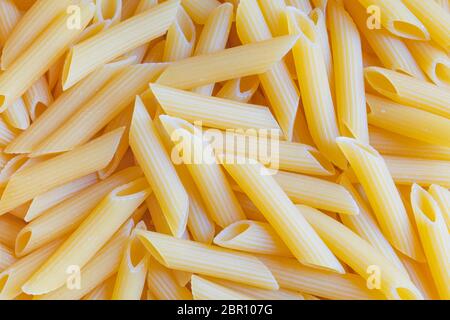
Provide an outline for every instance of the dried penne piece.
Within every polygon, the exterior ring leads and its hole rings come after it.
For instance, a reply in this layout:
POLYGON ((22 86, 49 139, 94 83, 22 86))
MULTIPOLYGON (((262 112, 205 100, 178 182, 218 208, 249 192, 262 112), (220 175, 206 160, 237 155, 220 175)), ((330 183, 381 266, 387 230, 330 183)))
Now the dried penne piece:
POLYGON ((66 280, 66 272, 67 268, 73 265, 83 268, 89 261, 115 233, 120 227, 144 201, 151 192, 145 179, 141 178, 130 183, 119 187, 112 191, 109 195, 105 197, 83 222, 68 238, 58 249, 22 287, 23 291, 30 294, 39 295, 48 293, 58 288, 64 284, 66 280))
POLYGON ((163 72, 157 83, 163 85, 180 89, 191 89, 196 87, 246 76, 264 73, 275 63, 281 60, 288 52, 292 47, 297 39, 297 36, 283 36, 264 41, 259 42, 227 49, 212 53, 189 58, 172 64, 163 72))
POLYGON ((101 22, 109 20, 114 24, 119 23, 121 19, 122 9, 122 0, 96 0, 96 7, 94 16, 93 21, 94 23, 101 22))
POLYGON ((365 77, 371 87, 381 94, 398 103, 407 105, 448 118, 450 118, 450 107, 448 103, 450 100, 450 93, 447 89, 424 81, 418 80, 412 77, 387 69, 376 67, 369 67, 365 69, 365 77))
POLYGON ((431 194, 434 200, 436 201, 440 208, 445 221, 446 221, 447 227, 450 231, 450 191, 447 189, 438 185, 431 185, 428 190, 429 194, 431 194))
POLYGON ((221 4, 218 0, 205 0, 201 1, 191 0, 182 0, 182 4, 184 8, 188 13, 193 20, 198 24, 205 24, 206 20, 211 14, 213 10, 221 4))
POLYGON ((137 234, 147 249, 158 262, 169 268, 178 270, 187 271, 237 282, 254 286, 260 288, 274 290, 278 289, 278 285, 274 278, 265 265, 253 256, 218 247, 180 239, 157 233, 148 231, 138 231, 137 234), (204 259, 206 263, 199 263, 199 259, 204 259), (239 266, 236 265, 235 261, 239 261, 239 266))
POLYGON ((430 194, 414 183, 411 193, 411 202, 416 223, 431 273, 438 292, 441 299, 449 299, 450 293, 450 241, 449 234, 441 210, 430 194))
POLYGON ((13 250, 1 243, 0 244, 0 272, 1 272, 6 269, 13 264, 16 260, 13 250))
POLYGON ((198 276, 193 275, 191 279, 191 288, 194 301, 195 300, 253 300, 248 296, 246 295, 223 286, 214 282, 198 276))
POLYGON ((123 127, 112 132, 102 136, 92 141, 73 150, 17 172, 9 181, 0 201, 0 214, 7 212, 30 200, 36 196, 71 181, 97 171, 103 168, 111 161, 121 137, 123 133, 123 127), (87 162, 83 160, 87 158, 91 160, 87 162))
POLYGON ((194 24, 189 16, 183 8, 179 8, 177 13, 177 17, 173 23, 169 28, 166 37, 165 47, 163 57, 163 61, 168 62, 180 60, 184 59, 191 56, 193 52, 196 39, 196 32, 194 24))

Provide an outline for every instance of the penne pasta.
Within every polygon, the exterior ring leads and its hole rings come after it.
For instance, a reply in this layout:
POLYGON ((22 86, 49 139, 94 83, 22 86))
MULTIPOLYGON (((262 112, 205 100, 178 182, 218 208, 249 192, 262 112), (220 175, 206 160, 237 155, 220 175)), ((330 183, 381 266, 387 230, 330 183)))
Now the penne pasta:
POLYGON ((450 139, 447 134, 450 130, 450 119, 417 109, 395 103, 389 100, 368 94, 367 99, 368 113, 367 117, 370 124, 377 127, 405 136, 410 138, 428 143, 446 147, 450 147, 450 139), (420 122, 420 126, 414 125, 420 122))
POLYGON ((94 23, 98 22, 102 22, 108 20, 115 24, 121 21, 122 7, 122 0, 95 0, 96 7, 94 16, 93 21, 94 23))
POLYGON ((122 22, 74 46, 69 53, 66 59, 63 72, 63 89, 66 90, 71 87, 91 73, 97 68, 117 58, 121 55, 150 41, 164 34, 175 19, 177 10, 179 6, 179 0, 170 0, 122 22))
POLYGON ((116 279, 116 275, 115 277, 114 275, 109 278, 100 284, 96 287, 90 292, 81 299, 83 300, 110 300, 115 283, 116 279))
POLYGON ((434 201, 438 204, 445 221, 447 225, 447 227, 450 231, 450 191, 438 185, 431 185, 428 190, 429 194, 433 197, 434 201))
POLYGON ((367 272, 371 266, 377 266, 382 276, 380 279, 380 286, 379 290, 385 294, 388 299, 399 300, 421 300, 423 298, 420 292, 410 280, 408 276, 394 265, 382 254, 367 242, 347 228, 335 220, 316 210, 305 206, 296 206, 304 217, 310 223, 324 241, 337 256, 363 278, 370 281, 370 272, 367 272))
POLYGON ((47 294, 38 296, 34 296, 34 300, 78 300, 90 292, 100 284, 112 276, 117 272, 126 244, 134 224, 132 220, 128 220, 103 247, 80 271, 80 276, 82 280, 81 284, 79 288, 73 288, 66 285, 59 288, 47 294))
POLYGON ((403 184, 409 185, 415 183, 425 186, 429 186, 433 184, 439 184, 450 189, 450 161, 408 158, 389 156, 383 156, 393 180, 398 184, 405 185, 403 184))
POLYGON ((345 6, 361 33, 367 41, 384 67, 398 72, 403 73, 421 80, 426 80, 424 75, 408 48, 403 41, 384 28, 375 28, 367 24, 370 18, 370 14, 365 9, 358 1, 348 0, 344 0, 345 6))
MULTIPOLYGON (((245 216, 233 192, 221 167, 217 164, 212 147, 204 142, 202 138, 198 136, 197 128, 185 121, 179 119, 167 117, 163 115, 160 120, 173 142, 177 142, 182 139, 181 143, 177 145, 176 150, 182 155, 181 162, 185 164, 199 191, 209 215, 217 225, 223 228, 236 221, 245 219, 245 216)), ((172 152, 172 160, 175 156, 172 152)))
POLYGON ((252 98, 258 89, 260 83, 259 79, 255 76, 246 77, 230 80, 226 82, 216 95, 216 97, 235 101, 244 103, 248 103, 252 98))
POLYGON ((17 256, 21 257, 49 242, 74 230, 79 226, 86 217, 104 197, 114 189, 121 185, 129 183, 143 175, 141 171, 138 167, 130 167, 110 176, 110 177, 91 186, 51 208, 21 229, 15 240, 15 251, 17 256))
MULTIPOLYGON (((291 141, 293 133, 294 123, 300 98, 298 90, 294 82, 291 77, 287 67, 282 60, 273 65, 266 73, 259 75, 261 85, 270 104, 273 112, 282 130, 286 140, 291 141)), ((242 0, 239 4, 236 17, 236 24, 237 32, 241 41, 246 44, 254 42, 263 41, 272 38, 272 34, 259 6, 257 0, 242 0)), ((283 3, 281 9, 284 9, 284 0, 278 0, 276 1, 259 1, 263 8, 268 3, 277 6, 277 2, 283 3)), ((271 8, 271 14, 277 14, 276 8, 271 8)))
POLYGON ((222 161, 222 165, 238 184, 239 186, 254 203, 290 250, 295 257, 303 264, 340 273, 344 272, 342 266, 317 235, 310 226, 297 211, 294 205, 272 176, 264 175, 264 169, 262 165, 257 163, 249 164, 247 159, 235 159, 232 161, 222 161))
POLYGON ((0 217, 0 242, 9 247, 14 247, 14 243, 17 236, 19 232, 25 225, 23 221, 15 217, 10 214, 7 214, 0 217))
POLYGON ((337 142, 349 161, 350 164, 363 188, 374 211, 381 229, 389 241, 396 249, 417 261, 423 261, 423 253, 415 230, 409 219, 405 208, 385 162, 378 152, 368 145, 363 144, 353 139, 352 138, 337 138, 337 142))
POLYGON ((177 16, 175 20, 168 30, 166 37, 165 47, 163 57, 163 61, 168 62, 180 60, 184 59, 192 55, 194 49, 194 45, 196 41, 196 32, 194 24, 189 16, 183 8, 178 8, 177 16))
POLYGON ((206 0, 202 1, 190 0, 182 0, 182 4, 184 8, 188 13, 193 20, 198 24, 204 24, 211 13, 214 9, 220 5, 220 2, 217 0, 206 0))
MULTIPOLYGON (((233 5, 225 3, 213 9, 207 19, 201 32, 195 50, 194 55, 201 55, 213 53, 225 49, 232 25, 233 15, 233 5)), ((192 91, 199 94, 206 95, 212 95, 215 84, 213 83, 200 87, 194 88, 192 91)))
POLYGON ((378 151, 382 154, 397 156, 431 159, 440 160, 450 160, 450 148, 436 145, 432 145, 383 130, 374 127, 370 127, 370 144, 378 151))
POLYGON ((137 234, 147 249, 158 262, 171 269, 186 271, 233 281, 254 286, 259 288, 275 290, 278 289, 278 284, 263 263, 253 256, 214 246, 197 243, 192 241, 184 240, 153 232, 138 231, 137 234), (200 256, 208 262, 207 264, 199 263, 200 256), (234 263, 239 260, 239 267, 234 263))
POLYGON ((367 283, 358 275, 349 273, 345 274, 338 274, 312 268, 303 265, 294 259, 265 257, 260 256, 259 258, 271 271, 279 283, 281 288, 308 293, 323 298, 339 300, 385 300, 384 295, 378 290, 371 290, 367 288, 367 283))
POLYGON ((51 93, 49 87, 48 83, 45 77, 42 77, 32 85, 24 95, 23 99, 28 111, 30 117, 33 122, 53 103, 53 98, 51 93))
POLYGON ((39 195, 68 182, 97 171, 103 168, 111 161, 123 132, 121 128, 98 138, 88 143, 73 150, 22 170, 14 175, 9 181, 0 201, 0 214, 1 214, 13 209, 39 195), (87 158, 91 160, 88 162, 83 162, 83 166, 78 166, 82 160, 87 158))
POLYGON ((187 121, 192 122, 201 121, 204 126, 226 130, 227 129, 268 129, 279 130, 278 124, 267 107, 240 103, 233 101, 212 97, 204 96, 190 92, 179 90, 156 84, 151 84, 150 87, 153 93, 164 112, 169 116, 181 118, 187 121))
POLYGON ((440 48, 432 43, 428 43, 413 41, 408 41, 407 45, 417 62, 433 83, 439 86, 450 86, 450 59, 448 55, 440 48))
MULTIPOLYGON (((119 267, 111 300, 140 300, 145 284, 148 265, 148 260, 145 249, 140 241, 136 237, 134 232, 133 232, 125 248, 121 262, 119 267)), ((146 230, 145 224, 144 222, 140 222, 135 229, 141 229, 146 230)))
MULTIPOLYGON (((66 91, 60 96, 55 101, 30 127, 19 135, 12 141, 8 145, 4 152, 15 154, 22 153, 30 153, 51 134, 66 122, 79 109, 90 100, 97 92, 101 88, 112 78, 124 69, 132 60, 130 59, 122 59, 106 65, 101 68, 72 88, 66 91)), ((6 128, 0 132, 6 132, 2 135, 6 141, 12 134, 7 134, 6 128)))
POLYGON ((0 244, 0 272, 6 269, 13 264, 16 260, 13 250, 1 243, 0 244))
POLYGON ((327 23, 325 14, 323 10, 319 8, 315 8, 314 10, 309 13, 309 17, 316 27, 317 35, 319 39, 325 61, 326 68, 330 85, 330 89, 334 95, 334 89, 333 85, 334 81, 333 77, 333 69, 332 54, 330 45, 330 41, 327 29, 327 23))
POLYGON ((3 117, 0 117, 0 145, 4 147, 5 146, 9 144, 18 134, 18 132, 16 129, 12 128, 4 121, 3 117))
POLYGON ((148 83, 156 78, 165 66, 158 64, 141 64, 128 67, 119 74, 106 86, 100 91, 86 104, 82 107, 62 126, 37 146, 33 152, 33 156, 70 150, 77 146, 86 142, 131 104, 132 104, 137 94, 143 93, 148 83))
POLYGON ((34 198, 31 202, 24 218, 25 221, 28 222, 33 220, 49 209, 58 204, 71 197, 82 190, 96 183, 97 182, 97 178, 96 174, 91 174, 84 177, 71 181, 67 183, 38 196, 34 198))
POLYGON ((441 8, 437 3, 433 1, 425 2, 418 0, 404 0, 403 2, 406 7, 422 22, 429 32, 432 40, 438 44, 448 53, 450 49, 450 14, 446 11, 441 8))
POLYGON ((192 294, 194 300, 252 300, 251 298, 244 294, 238 292, 206 279, 195 275, 193 275, 191 281, 192 294))
POLYGON ((387 2, 383 0, 359 0, 360 3, 370 12, 374 14, 379 13, 375 17, 375 19, 379 19, 384 28, 396 36, 409 39, 420 40, 430 40, 430 35, 427 29, 417 17, 413 13, 412 14, 401 0, 394 0, 387 2))
POLYGON ((339 217, 344 225, 369 243, 389 260, 398 270, 403 271, 406 275, 408 273, 398 256, 396 252, 389 243, 389 242, 385 237, 380 229, 371 209, 352 184, 346 174, 342 174, 338 179, 339 184, 343 186, 352 196, 355 200, 359 208, 359 214, 354 216, 340 214, 339 217))
POLYGON ((9 267, 0 273, 1 284, 0 289, 0 299, 5 300, 12 300, 19 296, 22 292, 22 286, 37 270, 57 249, 63 242, 63 239, 59 239, 50 243, 29 255, 18 260, 9 267))
POLYGON ((402 260, 403 265, 407 268, 411 280, 416 286, 416 287, 420 289, 426 300, 438 299, 438 294, 433 282, 431 274, 427 265, 419 263, 404 256, 403 255, 402 260))
POLYGON ((83 268, 97 252, 114 234, 139 206, 151 192, 145 180, 142 178, 130 183, 119 187, 112 191, 109 195, 105 197, 77 229, 68 238, 61 246, 39 269, 22 287, 23 291, 27 293, 36 295, 45 294, 58 288, 63 285, 66 280, 66 269, 73 265, 83 268))
POLYGON ((11 127, 22 130, 26 130, 30 124, 30 118, 25 104, 22 98, 17 99, 10 107, 6 109, 4 113, 4 117, 6 121, 11 127))
POLYGON ((137 96, 130 132, 130 146, 137 161, 142 168, 145 176, 153 190, 172 234, 179 238, 185 231, 188 218, 189 206, 189 198, 164 147, 155 127, 140 98, 137 96))
POLYGON ((91 3, 80 5, 80 28, 67 28, 67 12, 61 13, 20 56, 15 59, 5 72, 0 75, 0 111, 4 111, 9 107, 32 86, 32 84, 42 76, 55 61, 62 55, 69 45, 81 32, 87 25, 92 18, 94 9, 91 3))
POLYGON ((358 215, 359 209, 357 204, 351 194, 344 188, 335 183, 303 175, 279 171, 274 177, 278 184, 295 204, 302 204, 316 208, 332 212, 341 213, 347 215, 358 215))
POLYGON ((285 2, 287 6, 291 6, 301 10, 307 14, 309 14, 312 10, 312 6, 309 0, 285 0, 285 2))
POLYGON ((365 69, 365 77, 371 87, 379 93, 398 103, 409 105, 413 107, 445 117, 450 118, 450 108, 448 102, 450 99, 450 93, 444 88, 389 70, 376 67, 370 67, 365 69))
POLYGON ((326 72, 325 64, 322 51, 315 27, 311 20, 302 12, 293 8, 289 8, 287 13, 290 33, 294 34, 298 33, 302 35, 293 49, 294 58, 296 66, 305 113, 311 135, 320 152, 332 162, 342 168, 346 167, 346 161, 335 141, 339 134, 333 103, 326 72), (321 88, 321 92, 316 92, 317 88, 321 88))
POLYGON ((332 47, 334 71, 334 79, 336 95, 336 104, 340 131, 342 135, 354 138, 364 143, 368 143, 369 139, 368 126, 366 112, 366 104, 365 95, 361 41, 359 33, 352 19, 346 11, 343 6, 334 1, 330 1, 328 7, 328 23, 332 47))
POLYGON ((264 41, 259 42, 227 49, 212 53, 189 58, 172 64, 163 72, 157 83, 163 85, 181 89, 190 89, 209 84, 266 72, 273 64, 283 58, 295 43, 297 36, 284 36, 264 41))
POLYGON ((184 286, 180 286, 176 281, 174 276, 172 270, 168 269, 161 264, 153 257, 149 257, 149 266, 147 276, 147 285, 151 294, 158 300, 192 300, 192 295, 190 291, 186 288, 184 286))
POLYGON ((431 195, 414 183, 411 193, 411 202, 416 223, 430 270, 435 284, 441 299, 449 299, 450 295, 450 250, 449 246, 450 244, 449 234, 443 217, 438 205, 433 199, 431 195))
POLYGON ((214 244, 226 248, 252 253, 272 255, 279 256, 292 257, 292 254, 270 225, 267 223, 248 220, 240 220, 228 226, 218 233, 214 239, 214 244))
POLYGON ((274 36, 278 36, 286 34, 286 26, 284 25, 285 21, 285 13, 286 5, 284 0, 257 0, 260 6, 271 32, 274 36))

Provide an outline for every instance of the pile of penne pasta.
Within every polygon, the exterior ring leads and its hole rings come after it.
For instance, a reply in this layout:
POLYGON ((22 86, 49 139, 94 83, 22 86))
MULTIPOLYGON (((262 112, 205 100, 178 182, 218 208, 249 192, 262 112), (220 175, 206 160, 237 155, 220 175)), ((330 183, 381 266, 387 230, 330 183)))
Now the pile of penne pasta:
POLYGON ((171 300, 214 300, 247 299, 267 300, 370 299, 450 299, 450 1, 444 0, 10 0, 0 0, 0 299, 171 300), (262 142, 271 144, 270 159, 251 147, 262 142))

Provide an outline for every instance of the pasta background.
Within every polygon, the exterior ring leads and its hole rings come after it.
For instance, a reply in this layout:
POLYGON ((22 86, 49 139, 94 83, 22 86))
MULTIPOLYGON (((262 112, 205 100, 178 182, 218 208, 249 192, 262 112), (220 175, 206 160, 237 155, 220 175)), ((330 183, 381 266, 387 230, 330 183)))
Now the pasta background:
POLYGON ((450 299, 450 9, 448 0, 0 0, 0 300, 395 300, 450 299))

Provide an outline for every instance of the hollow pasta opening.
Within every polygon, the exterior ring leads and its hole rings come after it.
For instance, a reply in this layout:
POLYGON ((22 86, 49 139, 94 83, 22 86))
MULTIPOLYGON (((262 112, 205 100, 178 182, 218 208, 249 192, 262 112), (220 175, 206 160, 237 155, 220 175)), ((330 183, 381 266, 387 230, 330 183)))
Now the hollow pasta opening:
POLYGON ((439 80, 448 85, 450 85, 450 68, 448 65, 441 63, 437 63, 435 69, 436 76, 438 79, 439 80))
POLYGON ((246 222, 235 223, 232 227, 229 227, 225 229, 220 233, 216 237, 215 242, 220 243, 224 243, 232 240, 240 235, 250 228, 250 224, 246 222))
POLYGON ((409 289, 401 287, 395 289, 398 296, 401 300, 417 300, 418 298, 416 294, 412 291, 409 289))
POLYGON ((395 31, 397 32, 397 34, 407 38, 419 40, 424 40, 428 39, 428 35, 418 26, 414 24, 412 24, 408 22, 396 20, 392 22, 392 26, 395 31))
POLYGON ((380 72, 376 70, 373 70, 369 69, 367 70, 366 71, 366 78, 370 85, 378 91, 380 91, 392 93, 397 93, 397 89, 387 76, 380 72))
POLYGON ((17 254, 19 255, 24 251, 28 244, 30 240, 32 235, 32 231, 30 230, 28 231, 27 231, 18 235, 16 242, 16 247, 15 249, 17 254))

